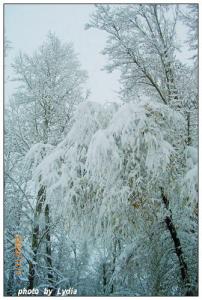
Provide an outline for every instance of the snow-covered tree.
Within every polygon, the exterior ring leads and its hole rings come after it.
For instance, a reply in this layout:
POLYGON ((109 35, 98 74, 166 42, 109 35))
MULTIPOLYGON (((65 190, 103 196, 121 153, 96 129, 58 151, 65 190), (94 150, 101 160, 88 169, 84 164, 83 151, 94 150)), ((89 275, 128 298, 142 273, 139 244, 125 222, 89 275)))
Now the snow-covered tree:
MULTIPOLYGON (((141 288, 141 284, 145 285, 145 293, 163 295, 188 293, 194 293, 196 286, 195 273, 198 265, 189 254, 188 249, 193 253, 197 251, 197 224, 195 214, 197 202, 196 187, 192 185, 196 181, 195 164, 191 163, 194 151, 190 149, 185 156, 186 166, 182 165, 179 157, 184 150, 184 133, 178 130, 179 127, 184 128, 185 121, 182 114, 157 101, 145 100, 138 103, 130 103, 109 111, 108 117, 104 108, 97 104, 89 103, 81 104, 75 114, 75 121, 71 130, 64 141, 57 146, 37 168, 36 173, 41 179, 47 190, 47 198, 54 202, 57 207, 62 207, 60 214, 66 216, 69 229, 68 233, 76 239, 83 235, 90 246, 94 239, 97 244, 105 245, 108 253, 102 266, 106 270, 105 288, 97 287, 101 294, 133 294, 135 281, 138 285, 137 290, 141 288), (145 261, 141 279, 137 283, 134 257, 139 261, 145 261), (128 263, 124 270, 127 279, 120 280, 120 270, 123 258, 128 263), (147 249, 144 243, 146 253, 142 250, 135 253, 145 237, 148 241, 147 249), (187 172, 187 164, 189 160, 193 167, 190 178, 187 172), (144 270, 149 270, 146 278, 144 270), (189 197, 187 200, 187 187, 189 191, 189 197), (165 276, 157 275, 162 273, 166 272, 165 276)), ((95 259, 99 263, 99 251, 95 249, 95 259)), ((140 290, 137 295, 141 294, 140 290)))
POLYGON ((198 50, 198 37, 199 31, 198 33, 199 25, 199 19, 198 21, 199 15, 199 8, 198 4, 187 4, 185 8, 180 10, 180 17, 184 24, 187 26, 188 30, 188 36, 185 42, 187 42, 189 46, 189 49, 195 53, 191 56, 193 57, 197 63, 198 58, 197 54, 198 50))
MULTIPOLYGON (((36 185, 33 181, 33 173, 36 167, 53 148, 65 135, 71 127, 71 118, 76 106, 85 99, 83 87, 86 77, 86 73, 82 71, 76 55, 71 44, 63 44, 54 34, 49 33, 46 40, 33 55, 20 54, 16 59, 13 65, 15 76, 14 80, 20 84, 6 108, 7 110, 5 131, 6 129, 6 157, 8 162, 6 187, 9 192, 7 196, 9 204, 17 188, 20 197, 30 199, 27 195, 31 193, 31 206, 28 210, 24 207, 22 200, 20 209, 25 210, 31 221, 28 227, 29 233, 24 234, 29 236, 30 247, 28 247, 31 254, 29 260, 29 287, 33 288, 37 273, 36 268, 36 264, 40 253, 46 253, 42 260, 42 265, 44 265, 44 259, 48 268, 48 280, 49 284, 53 283, 50 237, 51 219, 51 210, 49 206, 46 202, 46 188, 40 182, 40 178, 36 178, 36 185), (10 181, 15 188, 9 189, 10 181), (24 170, 23 175, 19 170, 24 170), (39 242, 42 237, 44 241, 39 242)), ((19 217, 18 221, 20 224, 25 220, 19 217)), ((44 269, 41 276, 44 277, 44 269)), ((27 267, 24 273, 28 272, 27 267)))
MULTIPOLYGON (((108 56, 110 62, 105 68, 110 72, 118 68, 121 72, 121 82, 122 84, 121 93, 123 101, 127 101, 136 99, 144 95, 156 97, 163 103, 173 107, 177 110, 183 111, 187 120, 187 136, 186 140, 188 144, 192 143, 190 135, 191 130, 195 127, 195 131, 191 134, 196 135, 196 127, 193 120, 197 118, 196 110, 198 99, 198 92, 197 87, 198 83, 196 66, 194 68, 189 68, 176 59, 177 51, 181 50, 181 45, 177 39, 177 28, 182 19, 187 24, 192 42, 193 46, 196 50, 198 41, 197 35, 198 13, 198 5, 192 5, 181 6, 179 12, 179 5, 165 5, 157 4, 151 5, 135 4, 117 6, 109 5, 96 5, 96 10, 86 28, 93 28, 105 31, 108 35, 108 41, 103 53, 108 56)), ((197 54, 195 50, 195 55, 194 60, 197 60, 197 54)))
POLYGON ((104 50, 104 54, 108 55, 111 63, 106 67, 110 72, 117 68, 121 70, 123 86, 123 93, 125 101, 129 97, 134 97, 138 90, 142 94, 144 89, 146 93, 152 93, 160 99, 164 103, 168 103, 175 102, 175 105, 179 105, 178 92, 176 88, 174 65, 175 59, 176 40, 175 36, 176 24, 178 17, 178 5, 169 6, 156 4, 152 5, 134 4, 117 6, 103 5, 96 5, 96 12, 92 15, 91 20, 87 28, 96 28, 108 32, 108 40, 107 45, 104 50))
MULTIPOLYGON (((86 78, 85 72, 81 70, 79 62, 71 44, 63 44, 55 35, 50 33, 47 37, 47 39, 32 56, 20 53, 13 65, 14 70, 16 75, 14 80, 16 80, 21 84, 14 96, 13 105, 18 111, 18 117, 20 114, 20 130, 24 132, 26 140, 31 147, 33 142, 41 142, 55 144, 62 139, 64 132, 70 125, 70 121, 75 105, 81 102, 84 98, 82 86, 86 78), (26 117, 29 113, 29 118, 26 117), (25 119, 22 118, 24 114, 25 119)), ((14 124, 18 124, 16 119, 14 124)))

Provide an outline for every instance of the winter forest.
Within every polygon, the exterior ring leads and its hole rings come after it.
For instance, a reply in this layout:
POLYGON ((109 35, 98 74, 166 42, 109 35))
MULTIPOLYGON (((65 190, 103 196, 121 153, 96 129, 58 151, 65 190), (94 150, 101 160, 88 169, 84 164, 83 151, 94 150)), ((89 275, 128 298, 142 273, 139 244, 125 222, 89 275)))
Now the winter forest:
MULTIPOLYGON (((48 32, 45 40, 30 54, 20 52, 12 62, 13 77, 5 80, 14 80, 17 87, 8 101, 4 101, 4 295, 11 296, 20 295, 19 290, 37 290, 39 295, 44 295, 44 288, 49 289, 52 297, 58 295, 58 289, 73 289, 76 296, 189 296, 198 295, 198 68, 198 4, 141 4, 103 5, 92 5, 93 11, 84 27, 86 31, 105 32, 107 38, 102 53, 107 62, 102 68, 110 74, 117 71, 120 75, 119 101, 98 102, 89 100, 89 90, 86 82, 88 75, 79 60, 79 52, 68 38, 63 41, 52 31, 48 32), (180 26, 185 28, 186 35, 183 42, 179 41, 177 31, 180 26), (189 59, 183 62, 179 58, 187 48, 189 59), (16 252, 16 236, 21 240, 16 252), (20 253, 20 260, 15 256, 20 253)), ((15 46, 5 31, 4 46, 5 62, 15 46)))

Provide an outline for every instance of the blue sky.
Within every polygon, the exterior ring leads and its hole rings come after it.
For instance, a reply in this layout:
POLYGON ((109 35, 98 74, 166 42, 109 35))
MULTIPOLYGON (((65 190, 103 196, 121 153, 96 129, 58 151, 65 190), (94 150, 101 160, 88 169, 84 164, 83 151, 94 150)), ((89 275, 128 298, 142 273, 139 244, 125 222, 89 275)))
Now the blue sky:
MULTIPOLYGON (((13 49, 9 52, 6 63, 7 74, 12 78, 12 72, 9 66, 16 54, 20 51, 30 54, 43 42, 49 30, 53 31, 63 42, 73 42, 76 54, 77 53, 83 69, 87 70, 89 77, 87 84, 91 91, 90 100, 99 102, 112 101, 118 100, 117 92, 119 88, 118 80, 119 78, 118 72, 111 74, 101 70, 107 62, 107 58, 100 53, 104 48, 106 41, 106 33, 94 29, 88 30, 83 29, 85 25, 89 20, 89 15, 94 11, 94 6, 85 4, 81 5, 62 4, 48 5, 38 4, 20 5, 11 4, 5 6, 5 32, 7 39, 11 41, 13 49)), ((6 87, 6 98, 12 94, 15 84, 11 82, 7 82, 6 87)))
MULTIPOLYGON (((101 70, 107 62, 107 57, 103 56, 101 52, 105 46, 106 42, 106 33, 101 31, 92 29, 88 30, 84 29, 85 24, 89 21, 89 17, 94 9, 94 5, 90 4, 9 4, 5 6, 5 24, 4 28, 7 39, 11 41, 13 47, 6 59, 6 76, 12 77, 12 70, 10 66, 16 54, 20 51, 30 54, 43 42, 49 30, 53 31, 63 42, 72 42, 76 51, 79 55, 79 59, 83 69, 87 70, 89 77, 87 84, 91 91, 90 100, 102 103, 106 101, 118 101, 117 91, 119 90, 119 72, 111 74, 101 70)), ((6 99, 10 97, 14 90, 16 84, 7 80, 5 91, 6 99)), ((178 31, 179 41, 184 39, 186 32, 183 26, 179 26, 178 31)), ((188 52, 185 48, 178 56, 182 61, 187 60, 188 52)))

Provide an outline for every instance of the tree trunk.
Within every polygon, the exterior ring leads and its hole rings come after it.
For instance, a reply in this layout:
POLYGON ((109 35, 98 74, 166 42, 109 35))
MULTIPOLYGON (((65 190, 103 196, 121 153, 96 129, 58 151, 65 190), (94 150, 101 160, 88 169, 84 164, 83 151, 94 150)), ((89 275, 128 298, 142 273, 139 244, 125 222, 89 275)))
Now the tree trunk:
POLYGON ((194 294, 193 293, 190 288, 190 282, 189 278, 188 269, 183 252, 180 240, 178 237, 175 225, 174 224, 172 218, 172 212, 169 208, 169 201, 165 194, 164 193, 163 188, 161 188, 161 192, 162 200, 166 208, 169 210, 170 214, 170 215, 165 217, 165 221, 167 228, 169 231, 174 244, 175 250, 176 255, 177 255, 180 266, 181 275, 182 281, 184 285, 186 290, 185 295, 187 296, 191 296, 194 294))
POLYGON ((103 288, 104 296, 106 294, 107 280, 107 266, 105 262, 104 261, 102 268, 103 266, 103 288))
POLYGON ((10 271, 9 272, 9 276, 8 283, 7 287, 6 296, 14 296, 14 286, 13 288, 14 278, 15 266, 15 262, 12 262, 12 267, 10 271))
POLYGON ((49 289, 53 290, 53 281, 52 264, 52 260, 51 245, 50 228, 50 219, 49 210, 49 206, 50 205, 46 204, 45 211, 45 226, 46 236, 45 234, 46 240, 46 254, 48 270, 48 276, 49 286, 50 284, 49 289))
MULTIPOLYGON (((115 235, 114 239, 112 247, 113 247, 112 254, 112 279, 114 275, 114 274, 116 266, 117 257, 120 255, 121 249, 120 241, 115 235)), ((115 291, 115 288, 116 284, 115 280, 113 279, 112 282, 110 291, 112 295, 115 291)))
POLYGON ((29 282, 28 289, 32 289, 34 288, 34 284, 36 272, 37 256, 38 247, 39 239, 39 230, 40 232, 39 225, 39 218, 41 214, 42 208, 46 198, 46 191, 44 186, 41 186, 41 187, 38 192, 37 199, 36 207, 35 211, 34 220, 34 226, 32 236, 32 245, 33 257, 29 264, 29 282))
POLYGON ((190 146, 191 145, 191 141, 190 128, 190 112, 187 112, 187 145, 190 146))

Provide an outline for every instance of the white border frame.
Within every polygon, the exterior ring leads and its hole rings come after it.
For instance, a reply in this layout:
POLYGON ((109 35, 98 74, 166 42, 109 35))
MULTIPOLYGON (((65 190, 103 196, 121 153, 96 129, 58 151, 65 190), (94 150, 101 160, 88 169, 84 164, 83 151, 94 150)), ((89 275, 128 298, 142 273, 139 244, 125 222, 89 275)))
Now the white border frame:
MULTIPOLYGON (((78 1, 73 1, 59 0, 58 2, 51 0, 35 0, 29 1, 23 0, 19 1, 7 0, 8 1, 2 0, 0 3, 0 20, 1 24, 0 31, 1 29, 0 36, 1 41, 0 54, 0 65, 1 69, 0 74, 0 88, 1 92, 0 111, 0 132, 1 136, 0 151, 0 171, 1 177, 0 184, 1 200, 2 198, 0 209, 0 218, 1 222, 0 227, 1 238, 0 251, 0 297, 4 298, 3 293, 3 122, 4 118, 3 112, 4 108, 3 103, 3 76, 4 72, 3 67, 3 34, 4 28, 3 19, 3 10, 4 4, 84 4, 107 3, 111 4, 115 3, 119 4, 124 3, 124 4, 131 3, 158 3, 173 4, 180 3, 178 4, 199 3, 199 27, 200 29, 200 5, 199 0, 197 1, 190 0, 190 1, 185 0, 181 0, 175 1, 176 0, 162 1, 143 1, 139 0, 133 1, 115 0, 100 0, 102 1, 94 0, 90 0, 86 1, 82 0, 78 1)), ((201 176, 202 164, 199 158, 199 188, 201 185, 201 176)), ((201 276, 201 270, 202 268, 201 261, 199 258, 199 280, 201 276)), ((200 156, 201 142, 201 133, 199 130, 199 154, 200 156)), ((200 77, 200 53, 201 55, 200 43, 199 45, 199 79, 200 77)), ((200 124, 200 118, 202 109, 199 103, 199 126, 200 124)), ((122 298, 131 299, 131 297, 109 297, 111 298, 120 299, 122 298)), ((134 297, 141 299, 150 299, 154 297, 134 297)), ((201 223, 199 221, 199 236, 200 238, 201 227, 201 223)), ((15 299, 19 298, 14 296, 12 297, 6 297, 6 299, 15 299)), ((199 83, 199 100, 201 93, 201 88, 199 83)), ((199 238, 199 251, 201 248, 201 239, 199 238)), ((201 215, 201 206, 199 203, 199 215, 201 215)), ((199 41, 201 40, 201 32, 199 29, 199 41)), ((179 298, 177 297, 166 297, 168 299, 179 298)), ((36 299, 44 299, 44 296, 38 297, 36 299)), ((186 299, 187 297, 180 297, 180 299, 186 299)), ((156 297, 159 299, 163 299, 164 297, 156 297)), ((199 296, 200 294, 200 283, 199 285, 199 296)), ((24 297, 24 299, 28 299, 30 297, 24 297)), ((105 297, 95 297, 98 298, 107 298, 105 297)), ((200 191, 199 193, 199 200, 200 198, 200 191)), ((188 297, 190 298, 197 298, 195 297, 188 297)), ((92 298, 90 297, 84 297, 87 298, 92 298)), ((58 298, 57 296, 53 298, 58 298)))

